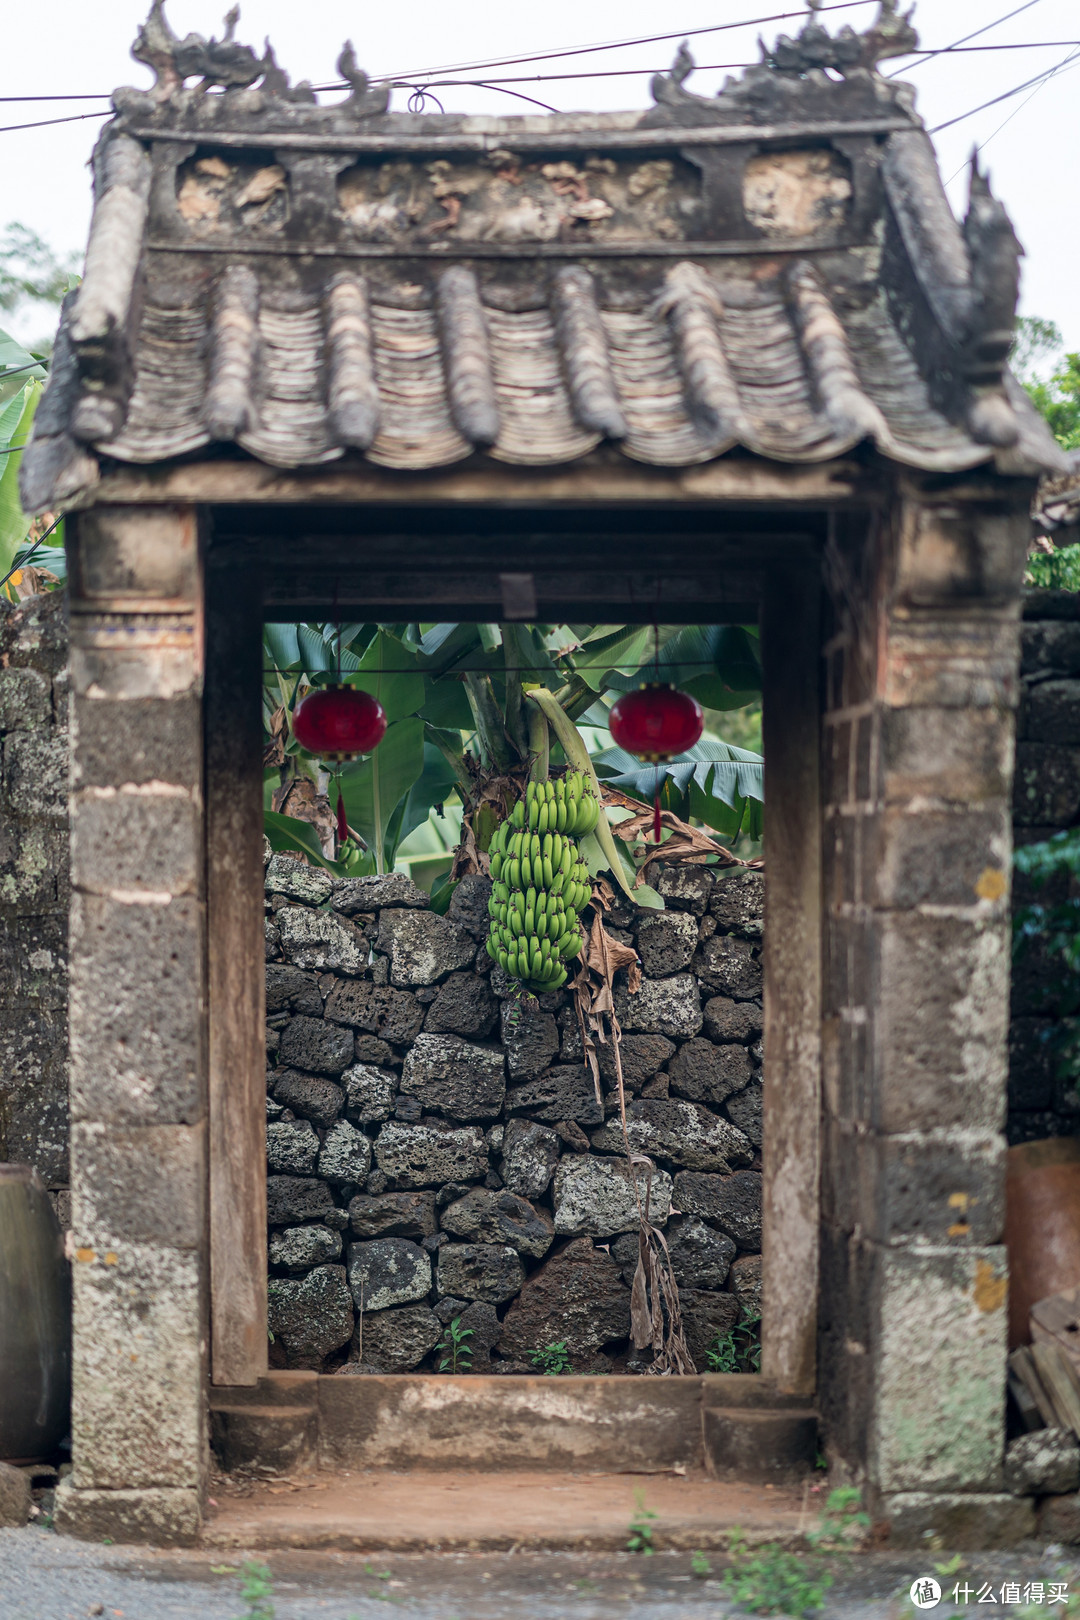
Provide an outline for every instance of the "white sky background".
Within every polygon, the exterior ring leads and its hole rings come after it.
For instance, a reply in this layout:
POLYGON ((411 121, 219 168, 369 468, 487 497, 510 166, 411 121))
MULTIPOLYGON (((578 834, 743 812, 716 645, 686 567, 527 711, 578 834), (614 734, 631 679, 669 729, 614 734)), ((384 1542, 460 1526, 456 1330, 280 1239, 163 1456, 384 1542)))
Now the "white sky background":
MULTIPOLYGON (((350 0, 244 0, 237 38, 257 47, 268 34, 281 64, 295 81, 333 82, 336 55, 347 36, 370 75, 414 78, 524 76, 633 69, 627 76, 570 78, 512 85, 560 110, 648 107, 650 74, 669 65, 682 32, 798 8, 795 0, 673 0, 622 0, 618 7, 595 0, 548 0, 541 6, 510 7, 487 0, 412 0, 361 8, 350 0), (673 40, 479 72, 437 73, 436 69, 664 33, 673 40)), ((1080 210, 1076 203, 1080 157, 1080 57, 1030 97, 1027 91, 934 137, 955 212, 966 208, 966 159, 974 143, 987 143, 983 159, 1026 247, 1021 310, 1055 320, 1069 349, 1080 349, 1080 210)), ((110 92, 117 84, 150 84, 151 74, 128 55, 146 0, 39 0, 7 10, 0 73, 0 97, 110 92)), ((89 182, 85 167, 101 119, 0 133, 0 223, 20 220, 59 250, 83 249, 90 212, 89 182)), ((918 109, 929 128, 976 107, 1069 56, 1070 46, 1063 42, 1039 49, 994 50, 944 56, 902 73, 918 90, 918 109)), ((1023 0, 922 0, 914 17, 925 49, 946 46, 1015 9, 1023 0)), ((1080 4, 1075 0, 1037 0, 1021 13, 970 42, 974 45, 1080 41, 1080 4)), ((727 75, 712 65, 746 63, 757 57, 757 26, 700 34, 689 41, 700 68, 688 85, 699 94, 713 94, 727 75)), ((176 33, 220 34, 225 0, 169 0, 169 19, 176 33)), ((490 90, 457 86, 436 91, 448 112, 528 112, 528 104, 490 90)), ((105 103, 3 102, 0 125, 61 116, 105 103)), ((867 3, 820 17, 834 33, 845 21, 862 30, 876 14, 876 5, 867 3)), ((12 324, 23 341, 41 336, 41 315, 29 311, 12 324)), ((802 25, 794 18, 761 26, 767 40, 802 25)), ((396 89, 391 107, 403 111, 410 92, 396 89)))

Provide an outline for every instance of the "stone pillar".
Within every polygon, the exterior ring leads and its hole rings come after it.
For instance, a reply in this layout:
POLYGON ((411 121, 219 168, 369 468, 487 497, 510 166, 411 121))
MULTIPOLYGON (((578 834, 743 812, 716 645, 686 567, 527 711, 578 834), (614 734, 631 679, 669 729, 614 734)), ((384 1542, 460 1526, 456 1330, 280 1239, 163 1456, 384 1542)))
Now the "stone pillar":
POLYGON ((87 1538, 190 1540, 199 1530, 206 1466, 206 1081, 202 687, 202 583, 197 517, 188 509, 102 508, 70 523, 72 737, 70 989, 72 1240, 74 1282, 73 1473, 58 1493, 57 1528, 87 1538))
POLYGON ((1010 796, 1021 574, 1028 540, 1028 485, 1003 500, 1000 485, 974 477, 940 491, 902 479, 892 527, 832 534, 825 558, 834 616, 826 642, 824 893, 826 938, 823 1044, 824 1122, 821 1393, 834 1451, 868 1485, 871 1508, 901 1542, 936 1531, 950 1544, 988 1545, 1027 1532, 1028 1507, 1000 1493, 1004 1429, 1007 1277, 1002 1237, 1009 961, 1010 796))

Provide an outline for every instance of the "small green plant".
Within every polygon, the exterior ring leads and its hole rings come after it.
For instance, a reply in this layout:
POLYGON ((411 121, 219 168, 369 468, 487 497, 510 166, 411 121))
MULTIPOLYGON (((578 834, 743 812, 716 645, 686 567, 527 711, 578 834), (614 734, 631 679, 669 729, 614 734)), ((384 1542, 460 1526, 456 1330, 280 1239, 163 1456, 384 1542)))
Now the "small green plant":
POLYGON ((628 1551, 651 1557, 655 1551, 652 1523, 658 1516, 655 1511, 648 1509, 645 1505, 644 1490, 635 1490, 635 1512, 630 1522, 627 1546, 628 1551))
POLYGON ((530 1357, 532 1364, 537 1367, 547 1376, 557 1376, 568 1373, 572 1370, 571 1363, 567 1350, 567 1340, 549 1344, 533 1352, 530 1357))
POLYGON ((276 1609, 273 1601, 273 1576, 268 1566, 251 1561, 243 1563, 241 1574, 241 1595, 245 1603, 245 1613, 241 1620, 274 1620, 276 1609))
POLYGON ((438 1370, 455 1374, 471 1372, 472 1367, 472 1348, 467 1342, 473 1335, 473 1330, 461 1328, 461 1317, 452 1320, 445 1330, 438 1347, 442 1355, 438 1370))
POLYGON ((1057 548, 1052 554, 1033 552, 1028 559, 1026 581, 1038 587, 1074 591, 1080 591, 1080 544, 1057 548))
POLYGON ((825 1595, 833 1580, 828 1573, 774 1544, 763 1544, 751 1550, 740 1530, 732 1530, 728 1542, 730 1564, 723 1574, 723 1585, 734 1602, 756 1614, 799 1617, 824 1607, 825 1595))
POLYGON ((845 1550, 860 1546, 871 1524, 869 1516, 861 1510, 861 1493, 856 1487, 839 1487, 830 1492, 826 1500, 824 1512, 817 1528, 807 1533, 807 1541, 813 1548, 832 1551, 845 1550))
POLYGON ((710 1371, 722 1373, 758 1372, 760 1368, 761 1351, 760 1332, 760 1316, 744 1308, 742 1319, 730 1329, 720 1334, 706 1353, 710 1371))
POLYGON ((709 1560, 701 1550, 694 1550, 691 1555, 691 1572, 696 1577, 702 1579, 709 1577, 712 1573, 712 1566, 709 1560))

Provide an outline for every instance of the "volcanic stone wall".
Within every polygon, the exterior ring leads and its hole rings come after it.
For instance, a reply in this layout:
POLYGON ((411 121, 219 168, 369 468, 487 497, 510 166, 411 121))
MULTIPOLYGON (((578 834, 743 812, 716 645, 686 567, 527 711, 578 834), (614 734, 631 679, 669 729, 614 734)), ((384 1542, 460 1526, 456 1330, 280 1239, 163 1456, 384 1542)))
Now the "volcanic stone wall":
MULTIPOLYGON (((1021 643, 1021 697, 1017 720, 1017 748, 1014 784, 1014 840, 1017 848, 1080 824, 1080 595, 1066 591, 1030 590, 1025 595, 1021 643)), ((1033 942, 1021 951, 1013 970, 1011 1013, 1008 1137, 1010 1144, 1080 1132, 1080 1096, 1073 1081, 1060 1073, 1060 1057, 1055 1045, 1061 1011, 1062 966, 1033 942)), ((1013 907, 1034 901, 1049 903, 1066 898, 1069 882, 1063 875, 1038 888, 1017 872, 1013 880, 1013 907)))
MULTIPOLYGON (((485 948, 489 880, 465 878, 444 918, 428 910, 428 897, 404 876, 340 880, 279 854, 266 873, 268 1190, 271 1364, 347 1372, 438 1369, 449 1322, 461 1318, 473 1372, 536 1372, 533 1355, 564 1340, 571 1365, 579 1372, 643 1371, 650 1356, 629 1346, 630 1287, 637 1259, 637 1202, 619 1125, 613 1052, 602 1051, 602 1102, 585 1065, 576 1011, 567 990, 533 1000, 489 960, 485 948)), ((615 979, 631 1147, 653 1159, 655 1172, 638 1171, 640 1193, 670 1246, 691 1351, 700 1370, 708 1370, 706 1350, 744 1314, 759 1314, 761 1275, 761 875, 671 867, 659 881, 665 912, 615 910, 607 920, 612 933, 638 950, 645 977, 637 994, 615 979)))

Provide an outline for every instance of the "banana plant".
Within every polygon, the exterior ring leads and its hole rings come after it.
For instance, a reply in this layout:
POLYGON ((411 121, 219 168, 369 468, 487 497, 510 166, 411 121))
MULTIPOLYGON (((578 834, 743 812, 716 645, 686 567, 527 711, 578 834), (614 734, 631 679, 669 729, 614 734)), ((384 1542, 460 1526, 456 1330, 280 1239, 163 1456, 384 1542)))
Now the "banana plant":
MULTIPOLYGON (((46 369, 40 358, 30 353, 6 333, 0 330, 0 578, 10 573, 30 543, 31 520, 23 513, 18 494, 18 474, 22 449, 29 440, 34 415, 43 392, 46 369)), ((8 584, 3 593, 13 600, 15 593, 8 584)))

